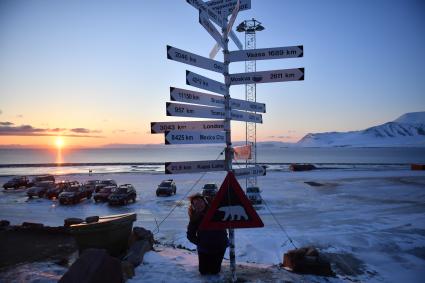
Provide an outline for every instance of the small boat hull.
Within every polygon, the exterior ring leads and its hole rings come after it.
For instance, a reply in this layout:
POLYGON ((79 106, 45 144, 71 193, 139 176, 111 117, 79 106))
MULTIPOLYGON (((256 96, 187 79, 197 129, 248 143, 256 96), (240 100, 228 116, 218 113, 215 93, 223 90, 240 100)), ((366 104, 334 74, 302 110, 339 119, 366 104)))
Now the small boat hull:
POLYGON ((105 249, 110 255, 119 257, 125 253, 128 247, 128 241, 131 234, 133 223, 137 218, 135 213, 130 213, 126 214, 99 217, 99 221, 90 223, 85 222, 78 224, 71 225, 70 230, 76 241, 79 248, 79 253, 88 248, 92 248, 105 249))

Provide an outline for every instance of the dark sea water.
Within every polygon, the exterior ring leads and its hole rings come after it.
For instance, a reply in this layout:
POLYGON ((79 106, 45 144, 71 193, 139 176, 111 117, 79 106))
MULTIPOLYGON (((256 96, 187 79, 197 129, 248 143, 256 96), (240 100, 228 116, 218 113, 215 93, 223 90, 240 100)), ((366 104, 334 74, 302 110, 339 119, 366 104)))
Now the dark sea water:
MULTIPOLYGON (((224 148, 216 146, 181 146, 179 147, 145 148, 93 149, 72 149, 58 151, 43 149, 0 149, 0 175, 27 174, 31 175, 49 172, 58 174, 79 173, 87 173, 89 169, 99 173, 118 172, 163 172, 163 163, 171 161, 183 161, 206 160, 224 159, 224 155, 219 155, 224 148)), ((425 148, 312 148, 290 147, 286 148, 275 146, 268 147, 262 146, 257 149, 257 159, 258 163, 275 164, 308 163, 327 165, 406 165, 413 163, 420 163, 425 164, 425 148)))

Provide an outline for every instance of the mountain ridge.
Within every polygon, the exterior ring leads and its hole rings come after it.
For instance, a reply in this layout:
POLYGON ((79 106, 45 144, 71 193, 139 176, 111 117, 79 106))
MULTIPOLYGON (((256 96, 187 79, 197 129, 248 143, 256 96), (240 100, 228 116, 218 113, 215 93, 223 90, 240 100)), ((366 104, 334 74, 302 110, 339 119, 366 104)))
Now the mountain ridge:
POLYGON ((310 133, 306 135, 296 143, 297 146, 308 147, 383 147, 418 146, 425 146, 425 111, 420 112, 413 112, 404 114, 392 121, 379 125, 370 127, 363 130, 343 132, 310 133))

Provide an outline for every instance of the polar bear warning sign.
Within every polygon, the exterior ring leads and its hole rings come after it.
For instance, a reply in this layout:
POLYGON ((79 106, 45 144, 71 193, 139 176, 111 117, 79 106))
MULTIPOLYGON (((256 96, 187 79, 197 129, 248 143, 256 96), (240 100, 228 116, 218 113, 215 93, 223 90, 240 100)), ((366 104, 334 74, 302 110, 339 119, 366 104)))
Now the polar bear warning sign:
POLYGON ((229 229, 240 228, 249 228, 264 227, 263 223, 237 181, 233 172, 228 172, 228 173, 221 186, 209 209, 200 226, 200 229, 209 230, 231 228, 229 229))

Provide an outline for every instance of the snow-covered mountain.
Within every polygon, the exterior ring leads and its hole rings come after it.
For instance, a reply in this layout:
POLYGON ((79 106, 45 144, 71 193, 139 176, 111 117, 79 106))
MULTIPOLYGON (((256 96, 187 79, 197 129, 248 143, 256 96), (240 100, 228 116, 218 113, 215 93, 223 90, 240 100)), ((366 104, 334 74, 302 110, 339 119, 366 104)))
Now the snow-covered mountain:
POLYGON ((406 113, 395 120, 384 124, 357 131, 343 132, 310 133, 305 136, 299 141, 297 143, 298 146, 311 147, 341 147, 345 146, 350 147, 377 147, 420 146, 425 146, 425 111, 419 112, 406 113))

